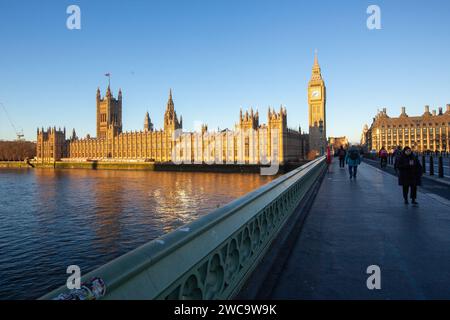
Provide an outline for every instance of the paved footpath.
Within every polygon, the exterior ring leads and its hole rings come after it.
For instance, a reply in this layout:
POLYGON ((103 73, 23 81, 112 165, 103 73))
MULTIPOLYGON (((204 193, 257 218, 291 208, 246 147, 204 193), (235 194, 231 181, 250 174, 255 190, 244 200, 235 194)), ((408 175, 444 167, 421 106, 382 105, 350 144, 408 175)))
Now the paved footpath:
POLYGON ((322 184, 281 276, 272 294, 272 299, 450 299, 450 201, 432 194, 419 192, 418 197, 419 206, 404 205, 401 188, 397 182, 397 178, 365 163, 358 167, 358 180, 349 180, 347 169, 339 169, 338 161, 334 161, 322 184), (381 290, 368 290, 366 283, 369 276, 366 272, 369 265, 378 265, 381 269, 381 290))

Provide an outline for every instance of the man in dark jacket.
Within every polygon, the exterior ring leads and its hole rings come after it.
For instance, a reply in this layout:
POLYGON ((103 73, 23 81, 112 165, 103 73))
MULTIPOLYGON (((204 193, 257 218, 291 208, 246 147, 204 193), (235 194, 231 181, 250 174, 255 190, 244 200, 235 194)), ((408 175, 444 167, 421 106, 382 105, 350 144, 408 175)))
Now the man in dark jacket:
POLYGON ((341 145, 338 151, 339 162, 340 164, 340 168, 345 168, 345 162, 346 152, 342 145, 341 145))
POLYGON ((411 148, 405 147, 402 152, 397 161, 398 177, 399 185, 403 186, 403 195, 405 204, 408 204, 408 193, 410 189, 410 197, 413 204, 419 204, 416 202, 417 196, 417 186, 421 186, 422 167, 418 159, 412 152, 411 148))

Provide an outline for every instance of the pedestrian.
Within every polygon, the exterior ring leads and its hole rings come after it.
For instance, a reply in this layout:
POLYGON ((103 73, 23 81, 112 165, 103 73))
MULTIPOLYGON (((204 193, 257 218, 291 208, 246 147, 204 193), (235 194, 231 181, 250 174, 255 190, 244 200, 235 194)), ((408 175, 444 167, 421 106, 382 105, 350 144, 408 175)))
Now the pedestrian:
POLYGON ((331 150, 329 146, 327 146, 326 151, 326 161, 328 165, 330 165, 332 161, 331 152, 331 150))
POLYGON ((413 153, 410 147, 405 147, 402 152, 397 161, 397 166, 399 173, 398 178, 398 182, 403 188, 403 195, 405 204, 408 204, 408 192, 413 204, 417 206, 416 198, 417 200, 417 187, 421 185, 422 167, 417 157, 413 153))
POLYGON ((383 168, 387 166, 387 162, 388 154, 387 150, 383 147, 382 147, 379 152, 380 164, 381 168, 383 168))
POLYGON ((338 151, 339 163, 340 168, 345 168, 345 163, 346 151, 343 147, 342 145, 341 145, 338 151))
POLYGON ((327 146, 326 153, 326 158, 327 168, 327 172, 329 172, 329 169, 332 162, 331 151, 329 146, 327 146))
POLYGON ((398 161, 402 153, 402 150, 400 146, 397 146, 392 155, 394 162, 394 169, 397 174, 398 174, 398 166, 397 168, 398 161))
POLYGON ((357 169, 361 162, 361 158, 360 153, 357 148, 352 146, 348 151, 345 159, 345 163, 348 165, 349 169, 350 179, 355 178, 356 180, 357 170, 357 169))

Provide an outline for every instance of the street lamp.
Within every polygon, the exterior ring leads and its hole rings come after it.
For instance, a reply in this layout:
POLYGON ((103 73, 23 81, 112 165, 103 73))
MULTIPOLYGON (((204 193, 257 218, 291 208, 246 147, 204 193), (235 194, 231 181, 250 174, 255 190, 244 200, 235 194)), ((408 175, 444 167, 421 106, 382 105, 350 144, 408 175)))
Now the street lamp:
MULTIPOLYGON (((324 155, 325 153, 324 146, 326 141, 324 143, 323 139, 324 141, 323 133, 324 129, 323 122, 321 119, 319 123, 320 141, 320 156, 324 155)), ((326 140, 326 136, 325 139, 326 140)))

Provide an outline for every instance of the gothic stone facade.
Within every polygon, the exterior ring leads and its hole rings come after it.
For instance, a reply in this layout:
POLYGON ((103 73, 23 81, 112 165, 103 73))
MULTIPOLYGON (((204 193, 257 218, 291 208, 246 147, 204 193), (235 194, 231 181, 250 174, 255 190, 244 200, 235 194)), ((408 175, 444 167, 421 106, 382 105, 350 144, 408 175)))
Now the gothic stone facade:
POLYGON ((450 104, 447 104, 445 113, 441 108, 431 113, 429 106, 425 106, 425 112, 420 116, 408 116, 403 106, 399 117, 393 118, 389 117, 385 108, 379 112, 373 120, 371 127, 366 132, 366 136, 371 135, 365 139, 369 150, 379 150, 384 146, 388 151, 398 146, 403 147, 409 146, 415 151, 423 152, 424 151, 448 151, 449 145, 450 109, 450 104))
POLYGON ((84 161, 88 160, 109 161, 150 161, 154 162, 240 164, 265 164, 277 162, 283 164, 289 161, 295 162, 304 158, 305 146, 305 136, 301 132, 287 128, 287 111, 282 106, 278 112, 269 108, 268 115, 268 124, 259 125, 259 113, 252 110, 244 114, 241 109, 239 121, 235 126, 234 130, 225 130, 218 132, 208 132, 207 126, 202 126, 201 132, 182 132, 182 118, 177 116, 171 92, 170 92, 164 117, 164 128, 160 130, 155 130, 148 113, 144 116, 144 130, 132 132, 122 132, 122 92, 119 90, 118 99, 114 98, 108 86, 105 97, 101 97, 100 90, 97 90, 97 137, 92 139, 89 135, 83 139, 78 139, 74 129, 71 138, 66 140, 66 132, 55 128, 43 129, 38 129, 37 136, 37 160, 44 163, 63 160, 84 161))

